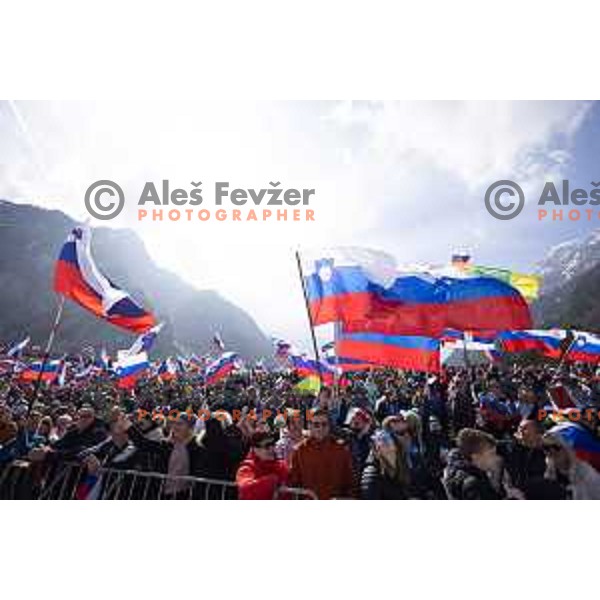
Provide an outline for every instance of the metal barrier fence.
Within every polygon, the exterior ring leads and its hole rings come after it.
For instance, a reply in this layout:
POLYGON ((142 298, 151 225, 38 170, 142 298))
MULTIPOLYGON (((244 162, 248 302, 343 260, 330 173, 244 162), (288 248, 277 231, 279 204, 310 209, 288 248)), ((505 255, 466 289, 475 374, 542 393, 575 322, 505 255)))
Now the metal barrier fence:
MULTIPOLYGON (((211 500, 234 500, 238 498, 237 485, 232 482, 185 476, 174 477, 159 473, 100 468, 95 474, 90 474, 82 464, 61 464, 42 471, 38 465, 21 461, 17 461, 4 467, 0 473, 0 499, 35 499, 46 500, 83 499, 106 500, 153 500, 176 499, 211 500)), ((275 492, 274 499, 318 499, 312 491, 300 488, 282 487, 275 492)))

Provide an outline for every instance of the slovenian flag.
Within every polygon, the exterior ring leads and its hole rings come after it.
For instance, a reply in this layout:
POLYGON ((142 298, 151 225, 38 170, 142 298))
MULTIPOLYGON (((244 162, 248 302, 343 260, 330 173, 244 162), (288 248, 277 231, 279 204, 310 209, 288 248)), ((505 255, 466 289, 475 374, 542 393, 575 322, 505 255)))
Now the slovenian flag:
POLYGON ((511 353, 536 352, 550 358, 560 359, 563 349, 562 347, 566 334, 564 330, 524 330, 522 331, 505 331, 499 335, 499 340, 503 351, 511 353))
POLYGON ((225 350, 225 346, 223 341, 219 332, 215 332, 214 336, 213 337, 213 344, 215 348, 218 352, 222 352, 225 350))
POLYGON ((118 387, 128 389, 133 388, 140 377, 145 374, 149 367, 147 353, 143 352, 133 356, 125 355, 121 355, 116 366, 116 372, 118 380, 118 387))
POLYGON ((411 273, 397 273, 393 259, 384 254, 371 251, 354 249, 338 250, 316 260, 305 262, 305 287, 313 326, 338 321, 344 323, 344 331, 352 333, 372 332, 398 335, 440 337, 447 328, 465 331, 500 331, 532 327, 528 304, 518 291, 507 283, 498 279, 483 276, 451 277, 425 270, 411 273))
POLYGON ((64 387, 66 383, 67 371, 67 364, 66 360, 63 360, 61 369, 57 379, 57 383, 60 387, 64 387))
POLYGON ((63 246, 56 264, 54 276, 54 288, 56 292, 69 298, 98 317, 106 320, 116 326, 138 333, 145 332, 156 324, 154 317, 135 303, 127 292, 120 289, 99 271, 92 257, 90 246, 91 234, 89 228, 77 227, 72 232, 63 246))
POLYGON ((56 381, 60 373, 62 361, 60 360, 53 360, 42 363, 41 361, 35 362, 29 365, 21 372, 20 377, 21 380, 26 382, 37 381, 39 379, 47 383, 52 383, 56 381))
POLYGON ((396 336, 377 333, 364 332, 360 333, 344 333, 337 339, 336 346, 338 354, 346 358, 393 368, 438 373, 440 369, 440 341, 434 338, 414 336, 396 336))
POLYGON ((20 357, 21 353, 30 342, 30 338, 29 336, 9 349, 7 353, 7 357, 16 358, 20 357))
POLYGON ((337 321, 347 322, 357 318, 362 318, 370 312, 377 289, 384 289, 391 286, 396 278, 397 265, 393 257, 382 252, 356 247, 320 249, 314 252, 303 252, 301 256, 306 291, 312 324, 316 326, 337 321))
POLYGON ((237 353, 233 352, 225 352, 216 360, 207 366, 205 372, 205 380, 206 384, 210 385, 214 384, 230 375, 239 365, 239 357, 237 353))
POLYGON ((110 369, 110 358, 107 352, 106 348, 103 347, 101 350, 100 359, 100 364, 103 369, 107 371, 110 369))
POLYGON ((178 371, 177 364, 169 357, 162 362, 157 371, 157 376, 163 381, 169 381, 175 378, 178 371))
POLYGON ((600 364, 600 337, 589 333, 579 332, 574 332, 576 337, 568 352, 565 356, 565 361, 578 362, 583 362, 595 364, 600 364))
POLYGON ((149 352, 153 345, 157 337, 164 325, 164 323, 159 323, 138 337, 129 349, 124 351, 130 355, 134 355, 143 352, 149 352))
POLYGON ((89 473, 86 473, 77 484, 76 490, 74 496, 76 500, 97 500, 100 498, 101 486, 101 478, 97 475, 89 473))

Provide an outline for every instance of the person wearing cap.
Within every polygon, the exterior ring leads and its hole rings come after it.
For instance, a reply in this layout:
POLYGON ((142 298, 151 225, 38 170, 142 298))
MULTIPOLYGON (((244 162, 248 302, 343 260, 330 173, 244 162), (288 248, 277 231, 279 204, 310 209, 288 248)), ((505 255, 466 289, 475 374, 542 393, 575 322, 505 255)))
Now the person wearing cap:
POLYGON ((278 488, 288 484, 288 469, 284 460, 276 459, 275 448, 276 438, 268 431, 258 431, 253 434, 250 441, 250 451, 238 470, 236 476, 239 499, 244 500, 266 500, 273 499, 278 488))

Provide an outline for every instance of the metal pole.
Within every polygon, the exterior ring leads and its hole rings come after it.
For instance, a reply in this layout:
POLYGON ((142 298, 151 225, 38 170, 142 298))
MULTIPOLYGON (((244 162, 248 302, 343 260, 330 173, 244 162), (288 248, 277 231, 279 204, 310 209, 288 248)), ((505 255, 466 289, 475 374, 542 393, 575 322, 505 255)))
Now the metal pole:
POLYGON ((299 253, 297 250, 295 253, 300 280, 302 287, 306 310, 308 318, 312 341, 315 358, 318 366, 319 376, 322 385, 323 379, 319 352, 315 334, 314 327, 310 310, 307 292, 299 253))
POLYGON ((573 332, 569 330, 565 339, 568 339, 568 333, 574 336, 563 353, 559 361, 557 368, 556 374, 553 380, 559 376, 561 369, 566 358, 576 343, 579 339, 579 336, 574 334, 573 332))
POLYGON ((41 384, 43 371, 48 361, 54 341, 55 335, 60 323, 62 316, 65 300, 65 296, 61 295, 59 301, 54 323, 50 332, 44 353, 39 374, 36 380, 32 398, 29 403, 27 414, 28 417, 31 412, 34 404, 37 399, 41 384))

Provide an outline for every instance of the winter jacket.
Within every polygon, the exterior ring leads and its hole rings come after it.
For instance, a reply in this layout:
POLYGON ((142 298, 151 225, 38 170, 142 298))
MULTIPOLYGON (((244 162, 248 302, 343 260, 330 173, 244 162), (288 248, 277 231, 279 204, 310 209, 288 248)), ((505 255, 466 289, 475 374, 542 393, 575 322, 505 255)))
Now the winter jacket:
POLYGON ((291 456, 290 486, 304 488, 313 491, 319 499, 342 498, 353 497, 353 480, 352 457, 350 451, 343 442, 329 437, 322 441, 308 438, 300 443, 291 456))
POLYGON ((546 468, 546 461, 544 451, 540 448, 529 448, 519 443, 511 442, 499 444, 499 453, 503 456, 505 466, 510 476, 513 485, 522 491, 529 498, 534 489, 537 489, 543 479, 546 468))
POLYGON ((408 495, 408 490, 405 485, 394 480, 386 473, 382 471, 376 459, 371 456, 368 460, 362 473, 361 482, 361 498, 367 500, 398 500, 407 499, 408 495))
POLYGON ((448 454, 448 463, 444 472, 443 483, 449 498, 456 500, 493 500, 504 499, 504 494, 498 491, 494 488, 485 472, 481 470, 471 463, 455 448, 448 454))
MULTIPOLYGON (((147 438, 134 425, 128 429, 129 439, 140 449, 153 455, 156 460, 156 464, 160 473, 167 473, 171 453, 174 447, 174 443, 169 440, 154 441, 147 438)), ((185 447, 188 453, 189 476, 203 477, 205 472, 206 458, 206 452, 198 443, 196 438, 192 437, 185 447)))
POLYGON ((277 488, 287 485, 289 475, 287 466, 283 460, 262 460, 257 457, 255 453, 251 451, 239 467, 236 477, 239 499, 244 500, 266 500, 273 499, 277 488))
POLYGON ((15 422, 11 420, 6 420, 2 419, 4 420, 0 420, 0 446, 4 445, 14 439, 17 434, 18 430, 17 426, 15 422))
POLYGON ((99 444, 108 438, 108 434, 106 424, 98 418, 92 424, 81 432, 76 428, 69 429, 65 435, 51 446, 54 452, 53 455, 55 459, 70 460, 74 459, 83 451, 99 444))

